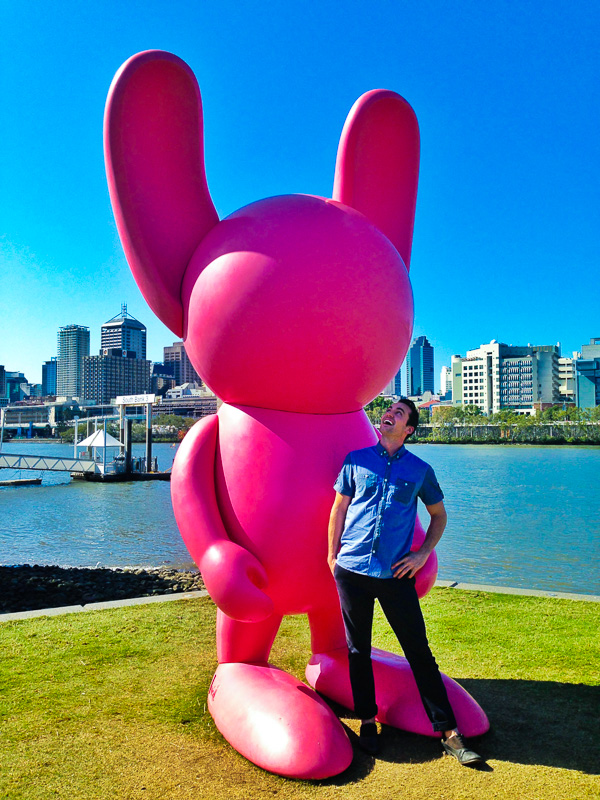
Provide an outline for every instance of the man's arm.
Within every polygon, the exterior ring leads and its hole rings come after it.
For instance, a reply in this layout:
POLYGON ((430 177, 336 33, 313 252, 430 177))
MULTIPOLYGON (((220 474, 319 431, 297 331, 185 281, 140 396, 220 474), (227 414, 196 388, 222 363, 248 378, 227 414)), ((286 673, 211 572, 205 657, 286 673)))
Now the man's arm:
POLYGON ((345 520, 348 508, 352 499, 351 497, 336 492, 335 499, 331 511, 328 532, 328 563, 333 574, 341 538, 344 528, 345 520))
POLYGON ((393 574, 394 578, 400 578, 408 574, 409 577, 413 577, 416 573, 425 563, 427 559, 441 538, 447 523, 447 515, 443 501, 439 502, 425 507, 430 515, 430 521, 424 542, 418 550, 409 553, 392 566, 393 574))

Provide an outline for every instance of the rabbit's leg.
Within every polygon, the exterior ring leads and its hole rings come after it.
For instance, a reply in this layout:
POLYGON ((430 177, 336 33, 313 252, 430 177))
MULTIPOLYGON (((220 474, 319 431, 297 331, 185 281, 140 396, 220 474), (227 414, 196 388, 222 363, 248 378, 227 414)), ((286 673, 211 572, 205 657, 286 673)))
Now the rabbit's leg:
POLYGON ((233 620, 218 612, 217 632, 219 664, 209 689, 208 707, 219 730, 235 749, 258 766, 280 775, 304 779, 321 779, 338 774, 348 767, 352 759, 352 748, 342 725, 326 703, 306 685, 287 673, 268 664, 267 659, 281 619, 274 615, 266 620, 256 623, 246 623, 233 620))
MULTIPOLYGON (((424 709, 412 670, 405 658, 373 647, 371 654, 378 709, 377 719, 382 723, 418 734, 439 738, 439 733, 434 732, 424 709)), ((347 649, 338 649, 330 652, 314 654, 306 667, 306 676, 309 684, 321 694, 348 708, 354 708, 349 677, 347 649)), ((442 677, 460 730, 467 737, 480 735, 488 731, 489 725, 486 715, 471 695, 455 681, 442 673, 442 677)))
POLYGON ((339 650, 346 652, 346 641, 344 627, 337 592, 332 592, 328 602, 310 610, 308 616, 311 634, 311 650, 312 654, 329 653, 339 650))
MULTIPOLYGON (((412 732, 430 736, 438 736, 426 714, 412 670, 405 658, 373 647, 371 653, 378 709, 377 718, 380 722, 412 732)), ((339 603, 309 613, 312 637, 312 656, 306 668, 307 682, 320 693, 348 708, 353 709, 353 699, 349 676, 348 654, 339 603)), ((480 735, 489 729, 489 724, 486 715, 470 694, 451 678, 441 674, 460 730, 466 736, 480 735)))

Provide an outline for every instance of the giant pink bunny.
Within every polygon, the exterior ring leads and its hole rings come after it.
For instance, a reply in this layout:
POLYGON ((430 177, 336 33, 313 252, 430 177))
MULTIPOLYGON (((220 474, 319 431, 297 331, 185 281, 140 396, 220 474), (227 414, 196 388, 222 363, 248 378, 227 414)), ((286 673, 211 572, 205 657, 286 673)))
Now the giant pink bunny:
MULTIPOLYGON (((136 281, 152 309, 174 333, 184 338, 186 351, 199 374, 224 402, 218 413, 197 423, 181 444, 172 472, 172 497, 178 527, 216 605, 218 666, 209 691, 209 708, 220 731, 239 752, 266 770, 298 778, 322 778, 342 772, 352 760, 352 747, 338 718, 312 689, 267 662, 283 614, 308 614, 313 654, 306 671, 308 682, 325 696, 352 707, 345 638, 335 585, 327 564, 327 524, 334 493, 332 486, 347 452, 376 443, 376 435, 363 410, 397 372, 410 342, 414 309, 408 273, 418 177, 419 135, 414 111, 397 93, 381 90, 368 92, 355 103, 345 124, 339 148, 332 199, 292 194, 258 201, 219 221, 208 191, 204 170, 201 98, 192 70, 174 54, 149 50, 130 58, 117 73, 109 92, 105 121, 105 149, 109 188, 122 244, 136 281)), ((434 736, 406 661, 399 656, 373 650, 380 722, 434 736)), ((458 684, 444 676, 461 730, 468 736, 482 733, 489 727, 484 712, 458 684)), ((420 595, 431 589, 436 573, 435 557, 419 574, 420 595)), ((424 537, 418 525, 415 544, 424 537)))

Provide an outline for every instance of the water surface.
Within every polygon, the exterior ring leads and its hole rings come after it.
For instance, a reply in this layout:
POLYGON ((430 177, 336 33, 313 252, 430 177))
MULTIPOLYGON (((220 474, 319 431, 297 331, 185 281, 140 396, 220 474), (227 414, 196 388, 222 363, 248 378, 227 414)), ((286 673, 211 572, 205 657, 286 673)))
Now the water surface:
MULTIPOLYGON (((438 546, 440 578, 457 581, 600 595, 600 448, 568 446, 419 445, 408 446, 417 455, 433 465, 445 494, 450 524, 438 546)), ((45 473, 41 487, 0 488, 0 564, 55 564, 63 566, 191 566, 190 558, 177 530, 171 506, 169 483, 158 482, 107 484, 72 481, 60 473, 45 473)), ((21 443, 5 444, 4 451, 72 456, 72 445, 21 443)), ((166 443, 152 446, 161 469, 169 468, 177 450, 166 443)), ((133 455, 143 455, 144 445, 135 445, 133 455)), ((2 477, 19 477, 12 471, 0 470, 2 477)), ((420 517, 426 523, 426 511, 420 517)))

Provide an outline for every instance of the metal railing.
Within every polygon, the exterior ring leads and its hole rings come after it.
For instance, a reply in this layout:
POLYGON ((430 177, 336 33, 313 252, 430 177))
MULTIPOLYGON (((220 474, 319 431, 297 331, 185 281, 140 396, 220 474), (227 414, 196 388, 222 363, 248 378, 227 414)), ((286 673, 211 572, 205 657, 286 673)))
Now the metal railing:
POLYGON ((86 473, 96 473, 100 472, 100 464, 94 460, 32 455, 25 455, 0 453, 0 468, 57 471, 77 472, 86 473))

